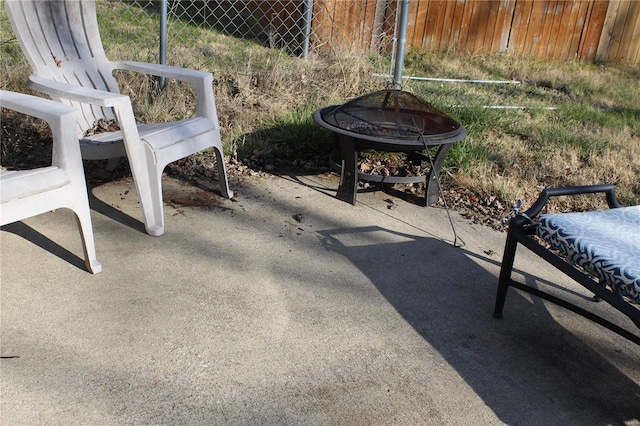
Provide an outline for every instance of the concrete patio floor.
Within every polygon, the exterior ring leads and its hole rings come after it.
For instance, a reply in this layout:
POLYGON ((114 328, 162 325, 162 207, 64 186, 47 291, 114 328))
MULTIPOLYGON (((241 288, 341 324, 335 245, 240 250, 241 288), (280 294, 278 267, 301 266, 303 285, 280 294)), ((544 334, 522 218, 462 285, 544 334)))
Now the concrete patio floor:
MULTIPOLYGON (((505 234, 471 223, 453 211, 452 216, 463 247, 456 247, 445 209, 419 206, 395 198, 395 208, 388 209, 390 195, 380 192, 360 193, 355 207, 335 199, 336 176, 324 175, 250 178, 233 184, 236 195, 234 202, 169 177, 164 179, 166 234, 156 238, 143 233, 136 195, 130 179, 94 187, 91 202, 97 254, 104 271, 94 276, 85 271, 80 240, 72 214, 64 209, 1 228, 0 423, 5 426, 47 424, 82 425, 157 424, 176 425, 255 424, 372 425, 640 425, 640 347, 587 320, 533 297, 509 290, 504 321, 491 318, 505 234)), ((625 317, 587 300, 585 292, 521 248, 515 261, 520 277, 577 300, 630 328, 625 317)))

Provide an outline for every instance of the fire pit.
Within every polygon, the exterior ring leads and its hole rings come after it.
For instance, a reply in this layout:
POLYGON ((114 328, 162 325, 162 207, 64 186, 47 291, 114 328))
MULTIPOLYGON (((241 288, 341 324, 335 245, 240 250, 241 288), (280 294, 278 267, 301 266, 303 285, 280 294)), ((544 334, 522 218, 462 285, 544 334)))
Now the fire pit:
POLYGON ((355 204, 358 180, 386 183, 426 182, 425 205, 435 204, 438 199, 438 176, 445 157, 453 142, 463 139, 467 134, 466 129, 450 117, 408 92, 399 90, 383 90, 359 97, 342 105, 326 107, 315 112, 312 117, 316 123, 333 132, 339 148, 331 154, 331 165, 340 172, 341 178, 337 193, 338 199, 355 204), (411 177, 381 176, 357 172, 358 153, 368 149, 389 152, 406 152, 410 161, 430 161, 431 166, 428 176, 411 177), (428 149, 438 145, 437 155, 432 159, 428 149), (341 158, 336 159, 338 152, 341 158))

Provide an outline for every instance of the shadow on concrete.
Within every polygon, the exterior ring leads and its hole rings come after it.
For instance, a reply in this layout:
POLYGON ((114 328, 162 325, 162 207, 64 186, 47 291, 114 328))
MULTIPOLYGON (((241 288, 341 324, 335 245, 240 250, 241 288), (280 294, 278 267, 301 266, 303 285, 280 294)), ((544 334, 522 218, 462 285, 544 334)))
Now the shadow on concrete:
MULTIPOLYGON (((640 412, 640 385, 623 373, 624 367, 637 365, 637 353, 608 345, 612 340, 588 333, 597 328, 585 323, 583 336, 565 329, 543 302, 510 292, 503 321, 492 319, 497 261, 437 238, 422 221, 407 222, 390 216, 383 204, 382 212, 359 202, 360 211, 343 211, 328 185, 304 185, 329 196, 311 197, 315 191, 296 191, 282 181, 276 185, 256 184, 241 191, 233 211, 200 214, 210 208, 200 205, 168 216, 176 218, 163 238, 139 238, 143 225, 127 215, 136 201, 131 193, 119 212, 119 197, 106 197, 92 208, 108 217, 98 216, 93 224, 101 229, 99 251, 109 269, 95 277, 69 268, 25 274, 34 262, 27 253, 5 249, 3 259, 15 268, 3 268, 3 320, 2 337, 3 415, 15 419, 32 419, 31 424, 73 419, 84 424, 111 424, 126 421, 144 424, 417 424, 426 423, 461 424, 460 418, 475 407, 494 414, 505 424, 531 425, 570 424, 593 425, 634 423, 640 412), (295 222, 293 214, 305 214, 305 223, 295 222), (392 222, 407 231, 398 233, 392 222)), ((167 200, 183 196, 183 188, 166 184, 167 200)), ((439 221, 435 234, 447 233, 448 223, 434 213, 428 221, 439 221)), ((13 228, 35 242, 41 237, 17 223, 13 228)), ((66 216, 52 235, 68 235, 66 216)), ((539 277, 519 271, 528 281, 543 284, 539 277)), ((48 241, 50 251, 66 252, 48 241)))
MULTIPOLYGON (((56 242, 22 222, 16 222, 2 226, 2 230, 9 232, 26 240, 38 246, 52 254, 69 263, 78 268, 86 271, 84 259, 78 256, 56 242)), ((81 244, 80 234, 78 232, 78 242, 81 244)))
MULTIPOLYGON (((21 221, 2 226, 2 230, 9 232, 24 239, 80 269, 86 270, 84 259, 78 256, 69 250, 23 222, 21 221)), ((115 208, 96 197, 91 190, 92 186, 89 191, 89 201, 91 210, 101 214, 115 221, 136 231, 146 234, 144 224, 140 221, 115 208)), ((78 240, 81 245, 82 241, 78 229, 78 240)), ((70 212, 68 209, 63 209, 70 212)))
MULTIPOLYGON (((624 424, 638 420, 640 411, 640 387, 609 362, 603 353, 611 350, 611 356, 621 356, 610 348, 601 348, 597 338, 590 342, 580 340, 561 326, 549 313, 542 301, 526 299, 515 291, 510 291, 504 321, 492 319, 497 278, 478 263, 478 255, 436 239, 404 234, 378 227, 364 227, 320 232, 325 247, 344 256, 363 272, 404 319, 455 368, 460 375, 502 421, 508 424, 544 424, 550 413, 570 413, 583 424, 624 424)), ((528 282, 538 282, 535 276, 524 274, 528 282)), ((632 364, 638 360, 628 359, 628 363, 632 364)))
POLYGON ((108 204, 94 195, 94 190, 98 185, 93 185, 88 188, 90 208, 94 211, 103 215, 119 223, 132 229, 146 234, 145 228, 143 222, 128 215, 122 211, 108 204))

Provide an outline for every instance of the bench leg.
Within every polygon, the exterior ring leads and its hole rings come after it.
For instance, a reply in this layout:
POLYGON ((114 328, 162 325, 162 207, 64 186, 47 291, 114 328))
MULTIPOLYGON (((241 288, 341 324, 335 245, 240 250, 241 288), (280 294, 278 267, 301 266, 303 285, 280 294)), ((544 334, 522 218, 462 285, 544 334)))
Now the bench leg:
POLYGON ((511 282, 511 275, 518 242, 511 227, 508 232, 505 247, 500 274, 493 317, 499 319, 503 318, 503 309, 506 298, 508 288, 511 282))

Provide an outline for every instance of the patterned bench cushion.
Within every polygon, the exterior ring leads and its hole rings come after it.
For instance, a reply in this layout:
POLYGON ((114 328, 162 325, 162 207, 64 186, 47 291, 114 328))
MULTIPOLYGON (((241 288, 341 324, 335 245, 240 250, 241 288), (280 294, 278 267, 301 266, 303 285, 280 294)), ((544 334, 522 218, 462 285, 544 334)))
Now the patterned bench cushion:
POLYGON ((640 305, 640 206, 633 206, 614 209, 585 212, 541 215, 536 231, 537 235, 541 237, 564 255, 609 286, 612 290, 640 305))

